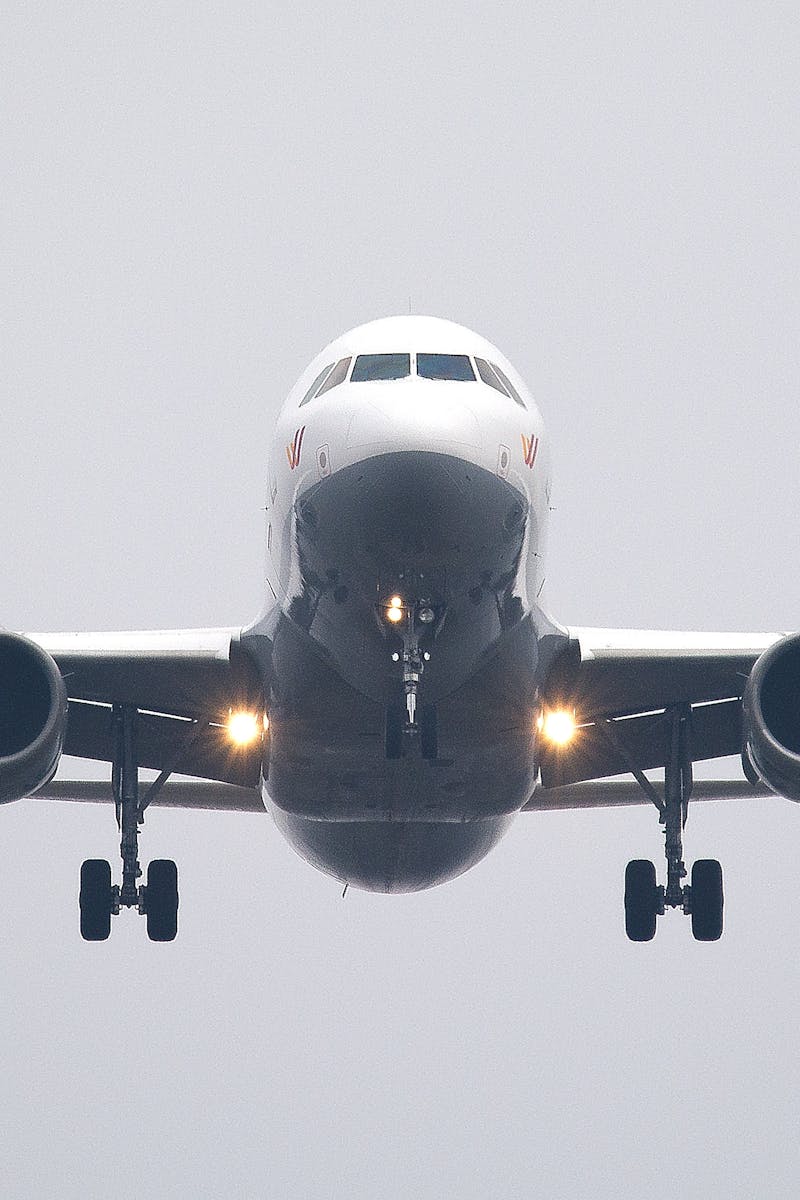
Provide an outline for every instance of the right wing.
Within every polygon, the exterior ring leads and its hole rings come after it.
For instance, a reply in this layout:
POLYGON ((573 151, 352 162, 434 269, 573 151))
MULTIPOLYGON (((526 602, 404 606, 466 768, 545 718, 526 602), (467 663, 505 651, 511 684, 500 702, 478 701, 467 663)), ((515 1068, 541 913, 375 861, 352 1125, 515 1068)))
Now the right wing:
POLYGON ((111 762, 113 758, 112 704, 132 704, 139 709, 136 740, 140 767, 166 770, 248 788, 258 787, 261 763, 260 746, 234 747, 224 727, 231 709, 264 707, 263 687, 251 658, 241 649, 239 628, 193 630, 36 634, 26 635, 53 657, 65 681, 69 703, 64 752, 68 755, 111 762))
MULTIPOLYGON (((201 780, 190 782, 168 782, 162 785, 151 800, 147 800, 148 806, 200 810, 248 812, 265 812, 259 788, 201 780)), ((108 782, 83 780, 72 781, 54 780, 40 789, 30 798, 37 800, 60 801, 83 803, 114 803, 114 797, 108 782)), ((148 786, 144 781, 140 786, 142 801, 147 798, 148 786)))

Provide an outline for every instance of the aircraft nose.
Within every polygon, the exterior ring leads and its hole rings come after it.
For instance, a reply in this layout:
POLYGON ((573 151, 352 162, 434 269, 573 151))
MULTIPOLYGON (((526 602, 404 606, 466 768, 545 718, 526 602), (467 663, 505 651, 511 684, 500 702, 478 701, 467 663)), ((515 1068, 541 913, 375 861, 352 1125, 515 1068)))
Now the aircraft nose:
MULTIPOLYGON (((480 444, 479 424, 475 415, 465 403, 452 396, 442 394, 441 385, 433 384, 431 388, 422 387, 416 382, 407 386, 393 386, 389 396, 388 389, 363 397, 350 420, 347 437, 348 447, 356 451, 371 447, 383 450, 441 449, 447 446, 467 446, 475 450, 480 444)), ((445 388, 465 386, 461 384, 444 384, 445 388)))

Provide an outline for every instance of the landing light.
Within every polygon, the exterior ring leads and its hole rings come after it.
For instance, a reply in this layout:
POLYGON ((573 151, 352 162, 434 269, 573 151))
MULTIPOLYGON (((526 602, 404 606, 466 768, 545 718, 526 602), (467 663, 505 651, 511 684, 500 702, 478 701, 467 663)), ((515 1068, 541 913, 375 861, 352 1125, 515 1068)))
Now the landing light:
POLYGON ((403 614, 402 606, 403 602, 400 596, 395 595, 389 600, 385 613, 387 620, 393 623, 397 623, 402 620, 403 614))
POLYGON ((268 726, 268 720, 265 716, 261 718, 258 714, 246 711, 234 711, 229 715, 227 726, 229 736, 236 745, 245 746, 255 741, 268 726))
POLYGON ((559 746, 565 746, 575 737, 576 727, 575 714, 567 710, 551 710, 540 716, 537 722, 538 726, 548 740, 559 746))

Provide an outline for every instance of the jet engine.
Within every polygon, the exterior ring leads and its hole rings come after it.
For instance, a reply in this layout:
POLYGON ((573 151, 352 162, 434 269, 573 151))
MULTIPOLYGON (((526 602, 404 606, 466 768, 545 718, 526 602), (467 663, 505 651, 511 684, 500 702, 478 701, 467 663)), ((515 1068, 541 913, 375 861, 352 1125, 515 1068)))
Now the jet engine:
POLYGON ((744 735, 744 754, 765 784, 780 795, 800 803, 800 635, 792 635, 773 644, 757 660, 749 676, 743 699, 744 735))
POLYGON ((37 644, 18 634, 0 632, 0 803, 6 803, 29 796, 51 779, 57 768, 62 752, 67 722, 67 700, 65 684, 54 660, 37 644))

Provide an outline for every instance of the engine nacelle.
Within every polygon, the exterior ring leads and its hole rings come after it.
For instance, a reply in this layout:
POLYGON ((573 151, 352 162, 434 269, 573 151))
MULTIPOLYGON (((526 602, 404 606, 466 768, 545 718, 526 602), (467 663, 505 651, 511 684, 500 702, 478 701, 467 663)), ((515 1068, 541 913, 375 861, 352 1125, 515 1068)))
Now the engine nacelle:
POLYGON ((54 660, 37 644, 18 634, 0 632, 0 803, 6 803, 29 796, 49 781, 55 773, 62 753, 67 721, 67 698, 65 684, 54 660))
POLYGON ((780 795, 800 803, 800 635, 792 635, 775 643, 758 658, 750 674, 743 698, 744 752, 765 784, 780 795))

